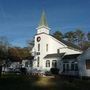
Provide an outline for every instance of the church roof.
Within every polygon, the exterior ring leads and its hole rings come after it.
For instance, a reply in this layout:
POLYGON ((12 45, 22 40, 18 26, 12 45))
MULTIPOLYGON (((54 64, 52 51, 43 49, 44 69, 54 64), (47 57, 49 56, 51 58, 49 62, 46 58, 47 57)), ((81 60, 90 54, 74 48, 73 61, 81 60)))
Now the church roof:
POLYGON ((66 55, 61 59, 73 59, 77 58, 80 54, 72 54, 68 55, 66 55))
POLYGON ((69 47, 72 48, 79 50, 81 50, 81 48, 74 44, 70 42, 64 40, 60 40, 60 41, 69 47))
POLYGON ((40 22, 38 27, 42 27, 43 26, 48 27, 47 20, 46 19, 45 12, 43 10, 41 17, 40 22))
POLYGON ((90 52, 90 46, 87 50, 83 51, 83 52, 80 56, 80 57, 86 55, 86 53, 89 57, 90 59, 90 54, 89 56, 90 52))
POLYGON ((59 54, 55 53, 53 54, 48 54, 43 58, 53 58, 57 57, 61 57, 66 53, 61 53, 59 54))
POLYGON ((74 44, 68 41, 62 39, 60 40, 57 39, 51 35, 50 36, 55 39, 59 42, 63 42, 62 43, 68 46, 68 48, 71 48, 82 51, 81 48, 74 44))
MULTIPOLYGON (((77 50, 82 51, 82 49, 76 45, 68 41, 62 39, 60 40, 57 39, 51 35, 49 34, 49 36, 51 36, 51 37, 59 42, 63 43, 63 44, 68 46, 68 48, 72 48, 77 50)), ((48 34, 44 33, 40 33, 40 34, 44 34, 48 35, 48 34)))

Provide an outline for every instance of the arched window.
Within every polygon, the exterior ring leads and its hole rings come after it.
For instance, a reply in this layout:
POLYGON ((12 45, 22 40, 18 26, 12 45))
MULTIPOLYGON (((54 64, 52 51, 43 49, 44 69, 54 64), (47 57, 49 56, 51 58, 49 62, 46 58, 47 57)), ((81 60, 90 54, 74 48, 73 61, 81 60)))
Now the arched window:
POLYGON ((56 68, 57 66, 57 62, 58 61, 54 60, 52 62, 52 68, 56 68))
POLYGON ((40 58, 38 56, 37 61, 37 67, 39 67, 40 62, 40 58))
POLYGON ((50 67, 50 60, 47 60, 46 63, 46 67, 50 67))

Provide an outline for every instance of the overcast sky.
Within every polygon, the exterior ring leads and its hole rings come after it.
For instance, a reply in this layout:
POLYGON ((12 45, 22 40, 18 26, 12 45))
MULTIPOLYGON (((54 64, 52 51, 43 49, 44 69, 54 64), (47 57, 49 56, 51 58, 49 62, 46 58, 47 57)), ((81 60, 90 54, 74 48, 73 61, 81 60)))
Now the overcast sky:
POLYGON ((26 46, 26 41, 32 39, 36 33, 36 29, 39 23, 41 15, 42 10, 44 9, 46 13, 47 19, 49 26, 51 29, 51 33, 52 33, 58 30, 64 33, 68 31, 73 31, 78 28, 79 28, 85 32, 86 34, 89 30, 90 32, 90 0, 0 0, 0 36, 6 36, 9 40, 12 45, 14 45, 22 47, 26 46))

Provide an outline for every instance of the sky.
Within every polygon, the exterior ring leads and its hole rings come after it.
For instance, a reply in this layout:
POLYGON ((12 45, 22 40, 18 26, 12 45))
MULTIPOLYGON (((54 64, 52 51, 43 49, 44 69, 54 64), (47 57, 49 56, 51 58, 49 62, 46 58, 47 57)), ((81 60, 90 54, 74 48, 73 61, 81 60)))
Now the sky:
POLYGON ((70 31, 74 31, 78 28, 85 32, 85 33, 90 32, 90 0, 0 0, 0 36, 4 36, 8 38, 9 42, 14 46, 26 47, 27 46, 27 42, 28 40, 32 40, 34 38, 34 34, 35 36, 37 30, 36 29, 38 26, 40 20, 41 14, 43 10, 45 11, 47 20, 50 28, 51 28, 51 33, 52 33, 58 30, 59 31, 61 31, 63 33, 70 31))

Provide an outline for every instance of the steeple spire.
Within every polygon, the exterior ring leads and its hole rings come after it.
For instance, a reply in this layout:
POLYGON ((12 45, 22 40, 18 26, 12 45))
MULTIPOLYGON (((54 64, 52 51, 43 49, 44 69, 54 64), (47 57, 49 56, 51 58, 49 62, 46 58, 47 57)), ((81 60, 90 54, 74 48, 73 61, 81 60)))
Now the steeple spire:
POLYGON ((44 33, 49 34, 49 32, 50 28, 48 26, 45 14, 45 12, 43 10, 41 17, 39 25, 37 29, 37 34, 44 33))
POLYGON ((48 27, 47 20, 46 19, 45 12, 43 10, 41 17, 40 22, 38 27, 48 27))

